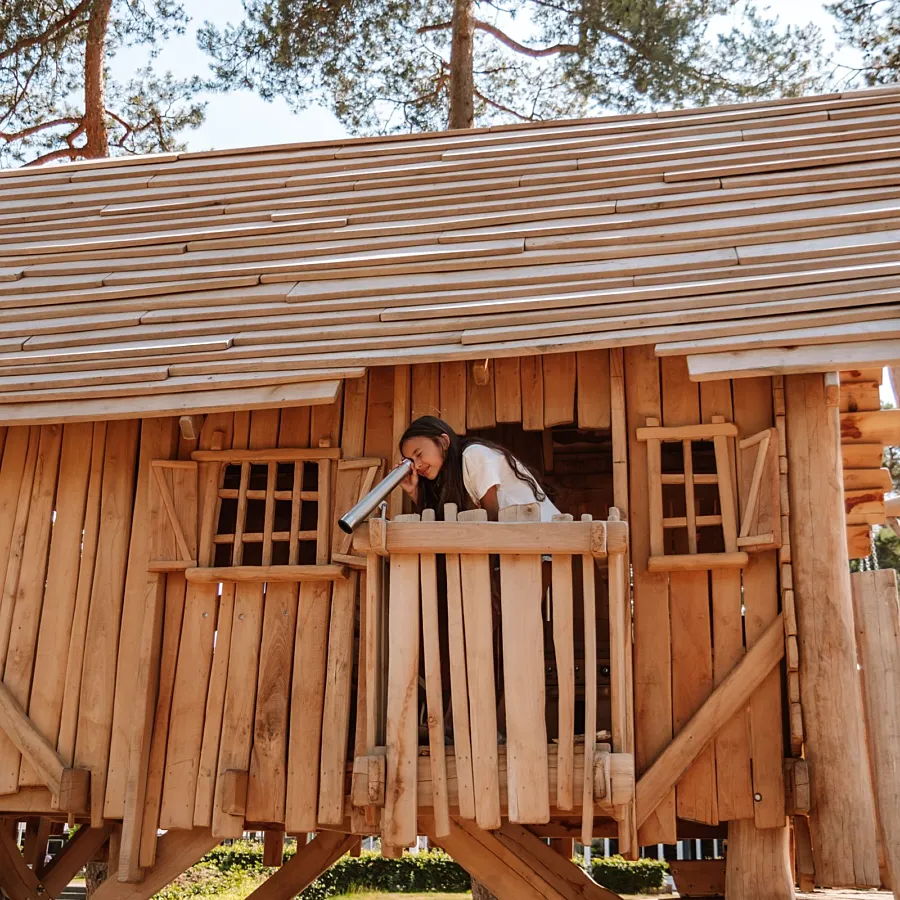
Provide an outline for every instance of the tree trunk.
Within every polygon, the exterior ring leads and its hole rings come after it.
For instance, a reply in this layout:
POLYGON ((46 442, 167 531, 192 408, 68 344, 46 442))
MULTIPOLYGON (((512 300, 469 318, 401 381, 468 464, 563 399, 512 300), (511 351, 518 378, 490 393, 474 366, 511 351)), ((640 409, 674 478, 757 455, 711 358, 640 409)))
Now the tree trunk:
POLYGON ((450 79, 449 130, 474 127, 474 87, 473 64, 474 34, 474 0, 454 0, 450 66, 450 79))
POLYGON ((472 896, 472 900, 497 900, 497 898, 482 884, 473 877, 471 878, 472 896))
POLYGON ((108 862, 94 860, 87 863, 85 870, 85 878, 86 896, 89 900, 93 894, 107 878, 108 870, 108 862))
POLYGON ((86 139, 84 155, 87 158, 97 158, 109 156, 107 121, 105 107, 105 47, 112 0, 97 0, 92 5, 88 25, 85 52, 85 113, 83 122, 86 139))

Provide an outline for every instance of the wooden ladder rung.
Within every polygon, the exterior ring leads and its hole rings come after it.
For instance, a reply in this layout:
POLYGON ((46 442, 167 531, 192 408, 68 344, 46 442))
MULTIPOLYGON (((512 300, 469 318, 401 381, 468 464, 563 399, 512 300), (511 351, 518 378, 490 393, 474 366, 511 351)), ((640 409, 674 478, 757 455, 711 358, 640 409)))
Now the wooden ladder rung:
MULTIPOLYGON (((686 476, 682 473, 670 473, 668 474, 662 474, 661 479, 663 485, 684 485, 686 476)), ((710 485, 719 483, 717 474, 695 474, 693 477, 694 484, 710 485)))
MULTIPOLYGON (((257 490, 246 490, 245 495, 248 500, 265 500, 267 496, 267 491, 263 489, 257 490)), ((218 495, 220 499, 239 499, 239 489, 221 489, 218 495)), ((277 490, 272 493, 275 500, 285 500, 289 501, 293 499, 294 493, 290 490, 277 490)), ((303 501, 316 501, 318 498, 318 491, 300 491, 300 499, 303 501)))
MULTIPOLYGON (((710 515, 708 516, 697 516, 695 520, 697 527, 710 526, 717 526, 722 524, 722 517, 719 515, 710 515)), ((670 517, 663 519, 663 528, 667 529, 682 528, 687 527, 687 517, 670 517)))
MULTIPOLYGON (((264 533, 245 533, 240 536, 243 543, 261 543, 264 539, 264 533)), ((271 539, 276 542, 288 542, 291 538, 291 532, 287 531, 279 531, 271 533, 271 539)), ((219 534, 214 537, 214 543, 219 544, 233 544, 235 539, 235 534, 219 534)), ((297 532, 297 540, 316 540, 317 536, 317 530, 306 530, 297 532)))

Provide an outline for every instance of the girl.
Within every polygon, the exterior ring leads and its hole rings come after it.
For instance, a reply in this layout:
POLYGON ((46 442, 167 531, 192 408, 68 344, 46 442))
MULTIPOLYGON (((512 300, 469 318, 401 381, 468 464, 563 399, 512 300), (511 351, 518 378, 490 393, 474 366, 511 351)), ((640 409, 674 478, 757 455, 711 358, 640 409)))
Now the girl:
POLYGON ((489 519, 497 521, 499 509, 518 504, 540 503, 541 521, 548 521, 559 512, 530 470, 506 449, 492 442, 476 437, 459 437, 445 421, 433 416, 424 416, 415 420, 402 435, 399 448, 403 457, 413 461, 415 468, 401 483, 402 488, 414 501, 418 509, 433 508, 442 516, 444 503, 455 503, 460 510, 479 506, 487 511, 489 519))

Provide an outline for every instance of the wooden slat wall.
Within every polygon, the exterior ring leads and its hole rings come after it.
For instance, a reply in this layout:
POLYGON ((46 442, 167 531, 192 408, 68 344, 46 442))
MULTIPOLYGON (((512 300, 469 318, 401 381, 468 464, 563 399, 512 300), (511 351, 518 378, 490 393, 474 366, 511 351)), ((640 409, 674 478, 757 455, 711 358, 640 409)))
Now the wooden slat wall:
MULTIPOLYGON (((348 583, 336 613, 331 587, 309 585, 284 595, 250 586, 186 586, 182 575, 168 575, 161 634, 158 694, 152 718, 139 863, 153 864, 156 828, 212 827, 217 835, 236 835, 251 821, 302 832, 343 818, 343 749, 347 746, 358 585, 348 583), (249 773, 246 813, 227 813, 222 804, 234 770, 249 773), (323 733, 329 753, 320 754, 323 733)), ((45 615, 29 648, 44 659, 49 645, 66 645, 46 687, 51 709, 41 723, 64 757, 97 771, 91 813, 98 817, 116 808, 121 790, 112 737, 132 686, 116 678, 126 648, 108 640, 133 628, 126 617, 129 579, 145 578, 146 554, 135 550, 131 524, 140 495, 139 472, 155 454, 185 457, 192 447, 176 440, 174 419, 64 427, 50 463, 66 474, 65 492, 45 472, 46 427, 8 429, 0 467, 0 553, 7 561, 0 624, 14 622, 24 563, 42 558, 49 574, 69 571, 67 589, 53 598, 63 623, 45 615), (29 515, 32 503, 48 492, 59 517, 48 538, 29 515), (82 557, 73 554, 70 528, 86 527, 82 557), (17 534, 25 538, 25 551, 9 553, 17 534), (71 621, 72 642, 62 640, 71 621)), ((720 415, 737 420, 743 435, 773 423, 770 380, 692 384, 680 359, 659 360, 647 345, 617 353, 612 367, 607 350, 555 358, 526 357, 488 366, 488 382, 469 392, 476 367, 429 363, 398 372, 389 367, 372 369, 364 380, 348 382, 340 402, 312 413, 304 408, 208 415, 197 445, 210 448, 214 431, 224 432, 224 447, 306 446, 313 435, 342 444, 345 455, 397 458, 396 440, 413 416, 424 413, 470 419, 469 400, 525 427, 542 428, 548 419, 595 429, 617 418, 630 437, 650 414, 669 424, 689 424, 720 415), (618 394, 612 408, 610 374, 614 372, 618 394)), ((635 744, 639 771, 646 769, 689 716, 743 654, 740 573, 648 574, 646 445, 631 438, 616 475, 621 506, 626 488, 634 579, 635 744)), ((736 717, 641 828, 640 843, 671 842, 676 838, 676 815, 706 822, 755 816, 760 823, 777 819, 781 766, 780 684, 776 673, 749 712, 754 726, 752 745, 746 717, 736 717), (754 789, 770 801, 753 804, 754 789)), ((773 554, 757 558, 744 577, 749 642, 777 611, 777 571, 773 554)), ((17 758, 0 771, 0 777, 34 783, 17 758)), ((486 824, 497 815, 493 802, 476 802, 475 812, 486 824)))

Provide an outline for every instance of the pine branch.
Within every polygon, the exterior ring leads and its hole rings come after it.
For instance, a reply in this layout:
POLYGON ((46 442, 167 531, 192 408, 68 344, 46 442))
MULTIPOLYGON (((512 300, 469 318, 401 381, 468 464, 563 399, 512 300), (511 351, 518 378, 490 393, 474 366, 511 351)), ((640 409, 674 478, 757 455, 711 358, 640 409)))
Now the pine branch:
MULTIPOLYGON (((491 35, 508 47, 518 53, 534 58, 538 58, 567 53, 574 53, 578 51, 577 45, 571 44, 558 44, 543 48, 532 48, 520 43, 501 30, 491 24, 475 18, 474 23, 475 28, 491 35)), ((448 21, 424 26, 417 29, 417 35, 435 31, 450 30, 453 22, 448 21)))
POLYGON ((81 125, 81 119, 72 117, 63 117, 56 119, 47 121, 24 129, 18 132, 0 132, 0 137, 8 143, 29 137, 36 133, 65 124, 81 125))
POLYGON ((40 34, 18 41, 0 53, 0 61, 14 55, 30 47, 43 44, 53 39, 63 30, 72 24, 91 7, 93 0, 83 0, 67 14, 49 25, 40 34))
POLYGON ((63 148, 51 151, 25 164, 24 168, 38 166, 51 161, 64 158, 74 161, 84 156, 83 148, 78 148, 71 147, 67 148, 63 148))
POLYGON ((531 122, 535 121, 534 115, 528 116, 520 113, 515 110, 497 102, 485 95, 475 88, 474 95, 487 104, 524 122, 531 122))

